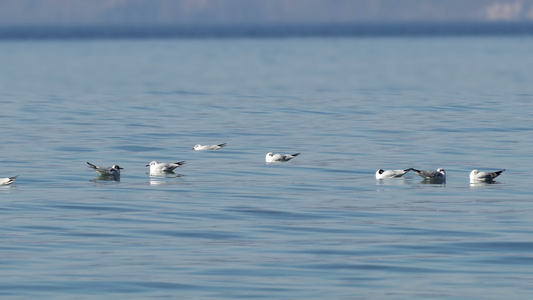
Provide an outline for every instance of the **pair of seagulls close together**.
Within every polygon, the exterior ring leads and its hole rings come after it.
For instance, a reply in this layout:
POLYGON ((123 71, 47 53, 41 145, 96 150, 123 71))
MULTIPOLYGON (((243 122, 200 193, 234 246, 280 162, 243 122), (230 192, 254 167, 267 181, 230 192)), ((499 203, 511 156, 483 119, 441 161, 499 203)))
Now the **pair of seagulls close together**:
MULTIPOLYGON (((186 163, 183 161, 172 163, 158 163, 155 161, 153 161, 145 167, 150 167, 150 174, 172 173, 174 169, 186 163)), ((99 167, 87 161, 88 166, 98 172, 100 176, 107 177, 113 177, 115 178, 120 177, 120 171, 124 169, 118 165, 114 165, 111 167, 99 167)))
MULTIPOLYGON (((446 179, 446 173, 444 169, 440 168, 435 171, 429 170, 419 170, 412 168, 401 170, 387 170, 379 169, 376 173, 376 179, 380 180, 383 179, 397 178, 401 177, 408 172, 412 170, 418 175, 428 181, 437 181, 444 182, 446 179)), ((492 172, 481 172, 477 170, 472 170, 470 174, 470 183, 483 182, 491 182, 502 173, 506 170, 504 169, 498 171, 492 172)))

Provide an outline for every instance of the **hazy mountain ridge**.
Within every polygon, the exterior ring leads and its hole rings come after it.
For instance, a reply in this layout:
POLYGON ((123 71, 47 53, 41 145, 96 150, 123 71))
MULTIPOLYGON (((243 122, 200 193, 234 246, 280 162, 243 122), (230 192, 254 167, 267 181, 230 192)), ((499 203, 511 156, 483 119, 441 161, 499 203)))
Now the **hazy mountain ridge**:
POLYGON ((435 21, 439 22, 522 21, 533 21, 533 0, 357 0, 275 0, 261 1, 239 0, 87 0, 2 0, 0 4, 0 25, 6 26, 27 25, 183 25, 191 26, 200 25, 237 25, 248 24, 257 25, 280 24, 330 24, 368 22, 392 22, 415 21, 424 22, 435 21))

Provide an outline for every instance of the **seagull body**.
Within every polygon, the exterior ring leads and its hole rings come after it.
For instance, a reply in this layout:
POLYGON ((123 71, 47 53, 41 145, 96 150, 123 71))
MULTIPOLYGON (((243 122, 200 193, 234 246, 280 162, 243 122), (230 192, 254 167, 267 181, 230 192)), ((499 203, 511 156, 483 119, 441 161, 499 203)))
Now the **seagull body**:
POLYGON ((270 152, 266 154, 265 159, 267 163, 270 162, 284 162, 288 161, 297 156, 301 154, 300 153, 296 153, 291 155, 285 154, 286 155, 278 154, 273 154, 273 152, 270 152))
POLYGON ((376 173, 376 178, 377 180, 395 178, 399 178, 411 170, 412 169, 398 170, 387 170, 379 169, 376 173))
POLYGON ((212 145, 202 145, 198 144, 193 147, 192 150, 218 150, 226 145, 226 143, 222 143, 224 144, 212 145))
POLYGON ((492 181, 502 173, 506 170, 504 169, 501 170, 493 172, 481 172, 477 170, 472 170, 470 174, 470 182, 490 182, 492 181))
POLYGON ((15 176, 6 178, 0 178, 0 185, 9 185, 13 183, 14 181, 19 175, 15 176))
POLYGON ((111 167, 99 167, 95 165, 88 162, 87 163, 89 168, 91 168, 98 172, 101 176, 112 176, 116 177, 120 176, 120 170, 124 169, 118 166, 119 165, 114 165, 111 167))
POLYGON ((169 173, 173 172, 173 170, 182 165, 185 164, 185 161, 182 161, 174 163, 158 163, 155 161, 153 161, 149 164, 145 166, 150 167, 150 172, 151 174, 164 173, 169 173))
POLYGON ((412 170, 417 174, 426 180, 433 181, 433 180, 440 181, 444 181, 446 178, 446 173, 443 168, 440 168, 435 171, 429 170, 419 170, 412 168, 409 169, 412 170))

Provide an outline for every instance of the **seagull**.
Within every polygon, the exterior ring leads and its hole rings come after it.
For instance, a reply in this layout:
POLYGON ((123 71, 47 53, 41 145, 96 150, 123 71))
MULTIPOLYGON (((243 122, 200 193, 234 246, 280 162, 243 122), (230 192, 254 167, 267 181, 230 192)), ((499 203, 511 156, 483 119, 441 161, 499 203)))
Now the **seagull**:
POLYGON ((267 163, 270 162, 277 162, 279 161, 284 162, 288 161, 297 156, 301 154, 300 153, 296 153, 291 155, 285 154, 286 155, 278 154, 273 154, 273 152, 269 152, 268 154, 267 152, 265 159, 267 163))
POLYGON ((226 143, 221 143, 223 144, 213 145, 205 145, 203 146, 199 144, 195 145, 192 149, 193 150, 218 150, 226 145, 226 143))
POLYGON ((112 167, 99 167, 95 165, 88 162, 87 161, 88 166, 96 171, 102 176, 110 176, 119 177, 120 175, 120 171, 122 168, 117 165, 113 165, 112 167))
POLYGON ((15 176, 6 178, 0 178, 0 185, 9 185, 13 183, 14 181, 19 175, 15 176))
POLYGON ((376 178, 377 180, 395 178, 399 178, 411 170, 410 167, 409 169, 401 170, 385 170, 381 169, 377 170, 376 174, 376 178))
POLYGON ((481 172, 477 170, 472 170, 470 174, 470 181, 471 183, 480 182, 491 182, 502 173, 506 170, 504 169, 501 170, 493 172, 481 172))
POLYGON ((155 161, 153 161, 149 163, 151 164, 146 165, 146 167, 150 167, 150 174, 165 173, 172 173, 174 169, 186 163, 184 162, 186 161, 182 161, 174 163, 158 163, 155 161))
POLYGON ((435 171, 427 170, 419 170, 412 168, 409 169, 412 170, 418 175, 424 178, 424 180, 433 181, 445 181, 446 177, 446 173, 444 169, 443 168, 439 168, 435 171))

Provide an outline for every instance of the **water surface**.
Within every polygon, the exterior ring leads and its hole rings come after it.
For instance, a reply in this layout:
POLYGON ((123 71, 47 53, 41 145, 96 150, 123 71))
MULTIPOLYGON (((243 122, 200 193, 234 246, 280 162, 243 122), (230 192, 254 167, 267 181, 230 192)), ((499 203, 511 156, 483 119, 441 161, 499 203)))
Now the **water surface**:
POLYGON ((458 37, 422 38, 336 38, 0 41, 0 89, 1 177, 21 175, 13 185, 0 188, 0 263, 2 267, 0 295, 7 298, 140 298, 177 297, 203 299, 230 298, 328 299, 380 298, 411 299, 523 299, 532 294, 533 236, 531 214, 530 159, 532 151, 533 39, 522 37, 458 37), (411 172, 404 179, 376 182, 375 170, 410 167, 432 170, 441 167, 448 172, 447 184, 425 184, 411 172), (175 175, 149 176, 145 165, 152 161, 188 161, 175 175), (494 184, 470 185, 467 176, 473 168, 484 170, 508 169, 494 184), (86 166, 87 161, 99 165, 124 167, 120 182, 94 180, 97 174, 86 166), (263 158, 267 152, 303 153, 286 164, 265 164, 263 158), (225 143, 226 147, 218 151, 191 151, 195 144, 225 143))

